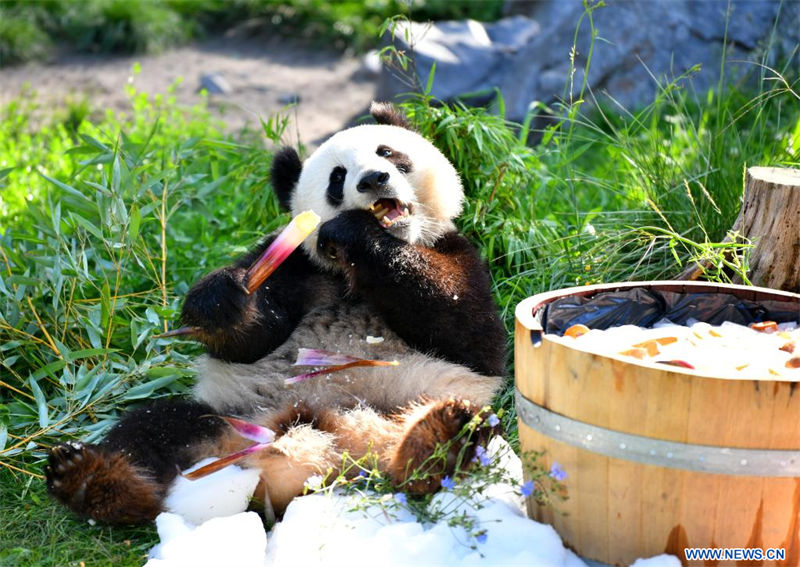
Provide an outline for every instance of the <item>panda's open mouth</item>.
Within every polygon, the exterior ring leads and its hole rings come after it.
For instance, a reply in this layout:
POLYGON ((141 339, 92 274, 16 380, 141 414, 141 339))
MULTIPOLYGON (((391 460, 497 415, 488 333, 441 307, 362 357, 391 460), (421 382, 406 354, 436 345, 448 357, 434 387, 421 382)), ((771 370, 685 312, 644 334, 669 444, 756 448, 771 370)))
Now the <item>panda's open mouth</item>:
POLYGON ((409 217, 412 210, 412 205, 396 199, 382 198, 372 204, 368 209, 381 223, 386 228, 391 226, 399 220, 409 217))

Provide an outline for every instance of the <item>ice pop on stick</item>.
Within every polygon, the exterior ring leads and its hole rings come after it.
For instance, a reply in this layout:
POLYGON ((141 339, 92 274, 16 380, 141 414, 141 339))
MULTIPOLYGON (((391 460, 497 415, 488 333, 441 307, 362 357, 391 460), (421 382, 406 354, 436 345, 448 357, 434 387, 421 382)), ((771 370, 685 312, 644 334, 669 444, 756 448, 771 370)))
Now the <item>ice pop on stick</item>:
POLYGON ((244 287, 249 294, 254 293, 285 259, 310 235, 320 222, 320 217, 310 210, 299 214, 291 221, 258 259, 250 267, 244 277, 244 287))

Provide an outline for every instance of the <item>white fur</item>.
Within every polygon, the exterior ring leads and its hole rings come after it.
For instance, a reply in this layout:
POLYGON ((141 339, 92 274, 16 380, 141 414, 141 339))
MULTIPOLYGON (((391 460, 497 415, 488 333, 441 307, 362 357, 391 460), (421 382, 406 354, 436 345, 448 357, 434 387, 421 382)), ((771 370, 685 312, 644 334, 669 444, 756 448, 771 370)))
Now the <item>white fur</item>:
MULTIPOLYGON (((407 226, 388 229, 396 236, 414 244, 431 245, 445 232, 453 229, 452 221, 461 213, 464 195, 459 177, 453 166, 431 142, 413 131, 391 125, 365 125, 348 129, 336 134, 319 147, 305 162, 291 200, 292 215, 311 209, 320 216, 322 223, 335 217, 342 211, 352 209, 367 209, 375 200, 375 196, 357 191, 357 184, 364 174, 371 171, 382 171, 391 174, 388 184, 395 198, 412 205, 411 215, 407 226), (343 202, 337 207, 330 204, 325 196, 331 172, 337 166, 347 169, 343 190, 343 202), (413 169, 408 175, 401 172, 388 160, 375 154, 379 145, 385 145, 408 156, 413 169)), ((310 256, 316 258, 316 230, 303 244, 310 256)))

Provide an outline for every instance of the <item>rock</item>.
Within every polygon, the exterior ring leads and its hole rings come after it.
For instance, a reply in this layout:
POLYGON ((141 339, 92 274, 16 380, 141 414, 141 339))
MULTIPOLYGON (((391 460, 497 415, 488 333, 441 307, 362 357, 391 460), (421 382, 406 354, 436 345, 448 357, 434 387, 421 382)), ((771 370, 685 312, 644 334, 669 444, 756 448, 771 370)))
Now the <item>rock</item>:
POLYGON ((469 20, 461 22, 440 22, 432 25, 413 22, 407 25, 399 25, 395 31, 394 43, 398 50, 408 53, 414 52, 414 66, 407 72, 384 66, 377 88, 377 99, 390 100, 403 93, 424 88, 434 63, 436 68, 432 94, 442 100, 453 100, 467 95, 482 100, 493 97, 492 89, 498 85, 509 69, 517 51, 539 32, 539 23, 524 17, 514 17, 487 24, 469 20), (411 42, 406 42, 405 36, 410 38, 411 42), (412 75, 415 67, 417 76, 412 75))
POLYGON ((299 104, 301 100, 301 96, 297 93, 285 93, 278 98, 278 102, 284 105, 295 104, 299 104))
MULTIPOLYGON (((607 4, 592 13, 596 33, 587 83, 596 97, 609 97, 626 108, 640 107, 652 102, 658 86, 690 70, 693 88, 700 92, 717 85, 722 55, 725 51, 725 79, 738 82, 768 52, 767 63, 800 57, 793 49, 800 43, 800 3, 751 0, 676 0, 669 2, 607 0, 607 4)), ((465 95, 479 91, 491 97, 493 87, 498 87, 505 100, 508 119, 522 121, 532 101, 551 102, 579 93, 591 43, 591 29, 581 0, 547 0, 536 2, 508 2, 515 15, 492 24, 473 22, 442 22, 430 26, 416 23, 395 32, 394 45, 399 49, 415 53, 416 75, 398 73, 396 68, 384 69, 378 87, 379 96, 385 100, 426 84, 433 63, 437 65, 432 95, 443 100, 465 99, 465 95), (582 22, 577 36, 573 93, 568 93, 571 51, 578 21, 582 22), (412 39, 405 41, 406 30, 412 39)), ((487 98, 476 97, 480 104, 487 98)))
POLYGON ((197 91, 206 90, 211 95, 227 95, 232 93, 233 89, 229 83, 221 74, 215 72, 203 74, 200 79, 200 85, 197 91))

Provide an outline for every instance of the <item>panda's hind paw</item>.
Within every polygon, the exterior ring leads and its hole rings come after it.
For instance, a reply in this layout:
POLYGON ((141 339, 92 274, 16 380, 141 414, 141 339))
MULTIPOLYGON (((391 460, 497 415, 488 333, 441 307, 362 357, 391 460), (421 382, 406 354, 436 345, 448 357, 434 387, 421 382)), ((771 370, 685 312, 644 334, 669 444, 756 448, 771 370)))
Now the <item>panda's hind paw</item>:
POLYGON ((442 481, 446 476, 454 474, 458 468, 466 468, 474 455, 482 431, 469 431, 464 429, 479 411, 479 407, 465 400, 451 399, 434 403, 423 417, 412 424, 408 429, 392 455, 388 471, 393 483, 399 488, 413 494, 435 493, 442 485, 442 481))
POLYGON ((68 441, 51 449, 45 470, 47 489, 53 497, 80 515, 110 524, 134 524, 152 520, 161 510, 162 491, 158 484, 151 480, 121 454, 106 451, 97 446, 68 441))

